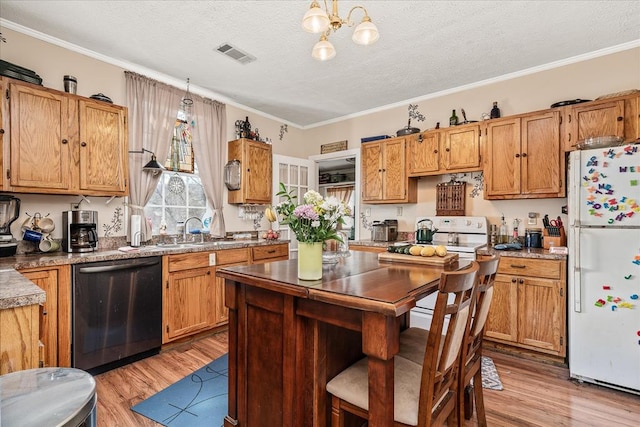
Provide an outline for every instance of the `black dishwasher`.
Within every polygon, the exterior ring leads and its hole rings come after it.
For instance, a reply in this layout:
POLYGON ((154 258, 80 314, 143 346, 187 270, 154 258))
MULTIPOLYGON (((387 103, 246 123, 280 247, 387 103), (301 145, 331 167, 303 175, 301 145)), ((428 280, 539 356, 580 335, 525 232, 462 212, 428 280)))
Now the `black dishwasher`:
POLYGON ((162 343, 162 271, 161 256, 131 259, 96 262, 74 265, 72 271, 72 366, 95 374, 151 354, 157 353, 162 343))

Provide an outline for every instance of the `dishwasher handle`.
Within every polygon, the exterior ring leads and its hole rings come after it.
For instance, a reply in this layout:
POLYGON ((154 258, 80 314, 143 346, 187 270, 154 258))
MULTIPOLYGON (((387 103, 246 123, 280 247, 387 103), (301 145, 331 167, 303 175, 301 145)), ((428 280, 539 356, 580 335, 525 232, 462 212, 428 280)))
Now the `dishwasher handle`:
POLYGON ((108 272, 144 267, 156 265, 161 261, 157 259, 136 263, 131 263, 112 265, 101 266, 91 267, 82 267, 78 269, 78 273, 84 273, 88 274, 108 272))

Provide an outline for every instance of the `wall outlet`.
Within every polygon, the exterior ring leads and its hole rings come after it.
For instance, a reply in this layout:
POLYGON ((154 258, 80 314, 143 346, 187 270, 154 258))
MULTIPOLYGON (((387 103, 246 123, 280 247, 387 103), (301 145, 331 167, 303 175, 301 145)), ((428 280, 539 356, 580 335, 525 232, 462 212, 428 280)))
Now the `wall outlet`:
POLYGON ((371 215, 371 208, 367 208, 365 211, 365 215, 366 217, 370 217, 371 215))
POLYGON ((209 266, 215 266, 216 264, 216 253, 210 253, 209 256, 209 266))
POLYGON ((397 216, 402 216, 403 214, 403 208, 401 207, 397 207, 396 217, 397 216))
POLYGON ((534 212, 529 212, 528 214, 527 225, 537 225, 537 218, 538 214, 534 212))

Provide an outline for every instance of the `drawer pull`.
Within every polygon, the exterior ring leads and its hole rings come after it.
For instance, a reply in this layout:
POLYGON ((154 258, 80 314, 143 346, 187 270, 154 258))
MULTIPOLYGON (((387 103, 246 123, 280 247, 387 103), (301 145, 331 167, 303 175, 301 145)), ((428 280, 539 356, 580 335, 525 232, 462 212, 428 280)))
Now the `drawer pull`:
POLYGON ((512 283, 516 283, 516 278, 512 278, 511 281, 512 283))
POLYGON ((526 268, 526 265, 517 265, 511 264, 510 267, 513 268, 523 269, 526 268))
POLYGON ((266 251, 270 254, 276 253, 276 250, 275 249, 271 249, 271 250, 266 251))

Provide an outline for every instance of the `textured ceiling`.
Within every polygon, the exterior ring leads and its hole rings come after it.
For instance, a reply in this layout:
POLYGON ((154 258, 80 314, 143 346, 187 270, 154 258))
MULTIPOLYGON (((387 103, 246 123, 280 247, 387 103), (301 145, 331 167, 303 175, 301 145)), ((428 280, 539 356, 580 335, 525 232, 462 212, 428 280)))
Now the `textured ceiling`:
MULTIPOLYGON (((263 112, 275 118, 303 127, 394 104, 638 40, 640 36, 640 1, 339 1, 339 12, 344 19, 352 6, 364 5, 380 32, 380 40, 372 46, 358 46, 351 41, 352 29, 344 27, 330 37, 337 51, 336 58, 326 62, 319 62, 310 57, 311 48, 319 36, 302 31, 300 22, 311 0, 279 1, 23 1, 0 0, 0 18, 109 57, 145 67, 183 81, 190 77, 192 85, 220 95, 222 100, 263 112), (215 51, 222 43, 229 43, 256 57, 256 62, 242 65, 215 51)), ((356 10, 354 16, 358 21, 362 15, 356 10)))

